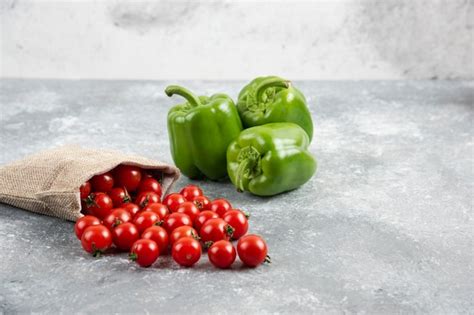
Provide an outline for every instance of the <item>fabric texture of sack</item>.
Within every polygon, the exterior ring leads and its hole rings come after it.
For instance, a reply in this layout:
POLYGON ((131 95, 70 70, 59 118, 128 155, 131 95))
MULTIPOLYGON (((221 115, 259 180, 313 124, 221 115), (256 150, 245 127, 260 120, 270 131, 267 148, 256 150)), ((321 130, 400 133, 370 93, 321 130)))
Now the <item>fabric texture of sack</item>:
POLYGON ((80 194, 79 189, 81 185, 95 175, 103 173, 111 170, 120 164, 133 165, 149 170, 153 173, 162 174, 162 188, 165 195, 180 176, 179 170, 174 166, 151 159, 110 150, 104 150, 88 149, 73 145, 68 145, 38 153, 4 166, 0 167, 0 202, 34 212, 73 221, 82 216, 80 194))

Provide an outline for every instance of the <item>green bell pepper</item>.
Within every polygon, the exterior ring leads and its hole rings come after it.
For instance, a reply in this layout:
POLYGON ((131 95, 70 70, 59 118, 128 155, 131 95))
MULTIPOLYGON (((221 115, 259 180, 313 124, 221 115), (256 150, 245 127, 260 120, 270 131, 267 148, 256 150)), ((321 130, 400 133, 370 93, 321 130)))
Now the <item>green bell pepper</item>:
POLYGON ((176 94, 185 98, 188 102, 172 107, 168 114, 168 131, 172 156, 175 163, 182 173, 190 178, 199 178, 206 177, 213 180, 218 180, 227 177, 226 164, 226 150, 229 144, 238 136, 242 129, 242 124, 234 103, 230 97, 224 94, 216 94, 209 97, 203 96, 197 97, 185 88, 177 86, 168 86, 164 92, 169 96, 176 94))
POLYGON ((237 139, 230 144, 227 150, 227 169, 230 179, 239 191, 247 191, 260 196, 270 196, 297 188, 309 180, 315 172, 317 167, 316 160, 307 149, 309 144, 309 138, 305 131, 297 125, 292 123, 271 123, 265 125, 249 128, 242 131, 237 139))
POLYGON ((244 126, 245 128, 277 122, 291 122, 296 124, 303 128, 307 133, 311 142, 313 134, 313 122, 304 95, 292 85, 290 81, 274 76, 256 78, 244 87, 239 94, 237 103, 237 107, 244 126))

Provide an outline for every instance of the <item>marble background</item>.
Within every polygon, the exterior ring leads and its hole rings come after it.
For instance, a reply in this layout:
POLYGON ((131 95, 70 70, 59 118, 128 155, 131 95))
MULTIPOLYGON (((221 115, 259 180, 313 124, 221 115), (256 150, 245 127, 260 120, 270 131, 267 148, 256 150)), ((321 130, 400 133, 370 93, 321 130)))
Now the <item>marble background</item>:
POLYGON ((417 0, 257 1, 145 1, 135 2, 119 0, 101 1, 47 1, 1 0, 0 5, 1 37, 1 77, 37 78, 178 79, 247 79, 264 74, 278 74, 293 79, 473 79, 473 0, 417 0))

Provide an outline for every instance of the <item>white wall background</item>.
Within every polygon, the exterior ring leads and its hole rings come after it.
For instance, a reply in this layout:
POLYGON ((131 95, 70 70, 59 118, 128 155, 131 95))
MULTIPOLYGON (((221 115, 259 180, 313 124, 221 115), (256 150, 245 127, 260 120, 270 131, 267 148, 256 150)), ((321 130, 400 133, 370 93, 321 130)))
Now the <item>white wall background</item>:
POLYGON ((445 78, 473 79, 473 0, 418 0, 258 1, 125 1, 121 0, 101 1, 46 1, 0 0, 1 38, 1 77, 164 79, 247 79, 264 74, 278 74, 293 79, 351 79, 445 78))

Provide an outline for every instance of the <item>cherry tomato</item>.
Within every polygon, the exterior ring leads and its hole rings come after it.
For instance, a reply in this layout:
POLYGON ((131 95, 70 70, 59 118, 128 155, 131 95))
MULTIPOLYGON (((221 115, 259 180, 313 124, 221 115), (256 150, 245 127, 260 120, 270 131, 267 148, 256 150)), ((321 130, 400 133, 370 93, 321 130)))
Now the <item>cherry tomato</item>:
POLYGON ((250 234, 245 236, 244 236, 238 241, 237 248, 238 255, 241 261, 246 265, 250 267, 255 267, 265 262, 270 262, 269 258, 267 255, 267 246, 265 242, 261 237, 257 235, 250 234))
POLYGON ((170 215, 165 218, 164 218, 162 226, 165 228, 169 235, 176 228, 182 226, 192 226, 192 222, 188 215, 181 213, 171 213, 170 215))
POLYGON ((163 204, 165 204, 171 212, 175 212, 181 203, 185 202, 186 201, 184 197, 180 194, 176 193, 173 193, 166 196, 163 201, 163 204))
POLYGON ((188 201, 193 201, 195 197, 202 196, 203 194, 202 190, 197 186, 195 185, 186 185, 180 192, 180 194, 188 201))
POLYGON ((197 206, 200 211, 206 210, 210 210, 210 206, 211 202, 206 196, 198 196, 194 198, 192 202, 197 206))
POLYGON ((137 241, 139 238, 139 234, 138 230, 134 224, 129 222, 127 222, 119 225, 112 229, 113 242, 118 249, 125 251, 129 251, 136 240, 137 241))
POLYGON ((127 203, 123 205, 122 205, 121 209, 122 208, 126 210, 131 214, 132 218, 140 211, 140 207, 134 203, 127 203))
POLYGON ((103 225, 112 230, 115 227, 123 223, 124 223, 128 222, 132 220, 132 217, 130 213, 126 210, 122 208, 114 208, 112 212, 103 219, 103 225))
POLYGON ((211 263, 215 266, 222 269, 229 268, 236 259, 236 251, 233 245, 229 241, 225 240, 221 240, 212 244, 208 251, 208 256, 211 263))
POLYGON ((193 265, 200 259, 202 251, 200 243, 192 237, 183 237, 178 240, 173 244, 172 249, 172 257, 179 265, 189 267, 193 265))
POLYGON ((142 179, 149 178, 154 178, 154 177, 150 172, 146 170, 142 170, 142 179))
POLYGON ((164 205, 160 203, 150 203, 142 210, 147 211, 151 211, 157 213, 160 217, 161 218, 165 218, 169 213, 169 212, 168 208, 164 205))
POLYGON ((92 253, 94 257, 99 256, 112 246, 112 235, 109 229, 103 225, 93 225, 86 228, 83 233, 81 238, 81 242, 83 249, 87 252, 92 253))
POLYGON ((117 187, 112 189, 109 193, 109 195, 113 202, 114 207, 121 207, 124 203, 128 203, 131 202, 131 198, 126 190, 122 188, 117 187))
POLYGON ((136 215, 133 221, 139 231, 140 234, 145 230, 150 227, 159 223, 160 219, 159 215, 154 212, 148 211, 142 211, 136 215))
POLYGON ((159 248, 156 242, 152 240, 148 239, 139 239, 133 244, 130 252, 129 257, 132 261, 136 261, 139 266, 144 267, 148 267, 152 265, 157 259, 159 255, 159 248))
POLYGON ((196 217, 194 221, 194 228, 198 231, 200 231, 201 228, 204 223, 210 219, 217 218, 219 218, 218 214, 212 211, 207 210, 205 211, 201 211, 196 217))
POLYGON ((93 215, 101 219, 105 218, 105 217, 112 212, 113 204, 112 200, 107 194, 103 193, 93 193, 84 201, 86 202, 87 210, 93 215))
POLYGON ((89 181, 86 181, 85 183, 80 186, 80 198, 83 199, 87 198, 91 191, 91 185, 89 181))
POLYGON ((189 226, 180 226, 172 231, 169 238, 170 240, 170 245, 172 245, 179 239, 183 237, 194 237, 192 238, 199 239, 197 231, 193 228, 189 226))
POLYGON ((160 226, 155 225, 146 229, 142 234, 141 237, 143 239, 150 239, 156 242, 159 248, 161 254, 165 253, 167 251, 169 243, 169 238, 168 234, 165 229, 160 226))
POLYGON ((142 208, 146 207, 148 204, 153 203, 160 203, 160 197, 157 193, 153 192, 142 192, 144 193, 140 193, 135 200, 135 203, 139 205, 142 208))
POLYGON ((176 211, 178 213, 183 213, 188 215, 192 221, 193 221, 200 212, 199 210, 194 203, 188 201, 181 204, 179 206, 176 211))
POLYGON ((232 208, 231 204, 225 199, 216 199, 211 202, 210 209, 215 212, 222 218, 225 212, 226 212, 232 208))
POLYGON ((216 242, 220 240, 229 240, 233 232, 233 228, 226 222, 220 218, 216 218, 214 219, 210 219, 205 222, 202 226, 200 230, 200 234, 201 240, 205 243, 211 242, 216 242))
POLYGON ((139 193, 143 192, 147 192, 149 191, 157 193, 161 198, 162 194, 162 189, 161 185, 156 179, 152 178, 143 178, 138 187, 138 191, 139 193))
POLYGON ((92 190, 92 191, 96 192, 100 192, 107 193, 111 191, 114 185, 114 180, 111 174, 107 172, 103 174, 97 175, 91 178, 90 182, 92 190))
POLYGON ((100 225, 101 223, 99 219, 97 217, 89 215, 87 215, 78 219, 75 224, 74 230, 77 237, 80 240, 85 229, 90 226, 96 225, 100 225))
POLYGON ((228 211, 224 214, 223 219, 225 221, 231 226, 234 228, 234 233, 233 231, 232 239, 236 240, 238 239, 247 233, 248 229, 248 221, 246 216, 242 211, 234 209, 228 211))
POLYGON ((126 165, 120 165, 115 168, 113 172, 116 182, 116 186, 123 187, 130 192, 134 192, 137 188, 140 183, 142 176, 140 168, 136 166, 126 165))

